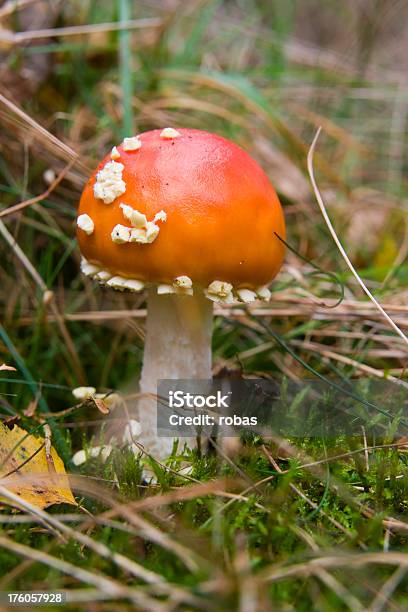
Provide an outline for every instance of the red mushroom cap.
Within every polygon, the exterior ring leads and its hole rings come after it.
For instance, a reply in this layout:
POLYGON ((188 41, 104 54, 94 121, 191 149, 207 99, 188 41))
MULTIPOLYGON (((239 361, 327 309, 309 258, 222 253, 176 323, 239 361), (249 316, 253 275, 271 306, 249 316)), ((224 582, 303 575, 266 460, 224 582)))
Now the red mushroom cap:
POLYGON ((80 200, 79 213, 82 218, 78 231, 79 246, 87 261, 115 275, 151 283, 173 283, 177 277, 185 276, 205 288, 217 279, 232 284, 234 288, 255 288, 269 283, 281 268, 285 247, 275 234, 285 239, 285 224, 280 202, 268 178, 257 162, 239 146, 218 135, 194 129, 145 131, 138 138, 138 147, 126 151, 127 145, 120 145, 104 158, 87 183, 80 200), (145 216, 145 221, 155 224, 159 231, 150 242, 113 241, 112 233, 116 226, 125 227, 124 233, 132 231, 132 225, 122 205, 126 205, 145 216), (153 220, 162 210, 166 214, 158 220, 153 220), (108 172, 98 176, 108 163, 108 172), (112 177, 108 176, 110 169, 114 170, 112 177))

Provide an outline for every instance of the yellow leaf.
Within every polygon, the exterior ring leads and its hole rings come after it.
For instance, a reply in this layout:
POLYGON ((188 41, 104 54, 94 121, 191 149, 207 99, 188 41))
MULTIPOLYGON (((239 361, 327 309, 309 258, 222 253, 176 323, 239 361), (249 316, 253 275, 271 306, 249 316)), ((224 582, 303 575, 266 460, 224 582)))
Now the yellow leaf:
POLYGON ((386 235, 383 240, 375 256, 373 262, 375 267, 381 268, 385 268, 391 266, 394 262, 398 254, 398 245, 394 238, 390 235, 386 235))
MULTIPOLYGON (((0 481, 3 486, 33 505, 42 509, 54 504, 65 503, 73 505, 77 505, 71 491, 63 463, 53 447, 48 457, 45 450, 44 441, 29 434, 24 430, 15 425, 10 429, 0 422, 0 481)), ((7 501, 0 498, 0 502, 7 503, 7 501)))

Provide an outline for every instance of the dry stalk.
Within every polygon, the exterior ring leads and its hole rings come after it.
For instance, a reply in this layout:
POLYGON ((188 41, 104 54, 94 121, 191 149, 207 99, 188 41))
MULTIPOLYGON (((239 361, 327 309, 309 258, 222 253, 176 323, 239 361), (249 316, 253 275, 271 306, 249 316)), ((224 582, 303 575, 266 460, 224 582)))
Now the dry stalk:
POLYGON ((337 247, 353 275, 363 290, 396 333, 408 344, 408 338, 404 333, 389 316, 381 305, 372 294, 355 269, 349 258, 338 237, 327 213, 325 205, 314 176, 313 159, 314 153, 318 138, 322 129, 319 127, 310 148, 307 159, 308 170, 316 198, 324 219, 337 247))

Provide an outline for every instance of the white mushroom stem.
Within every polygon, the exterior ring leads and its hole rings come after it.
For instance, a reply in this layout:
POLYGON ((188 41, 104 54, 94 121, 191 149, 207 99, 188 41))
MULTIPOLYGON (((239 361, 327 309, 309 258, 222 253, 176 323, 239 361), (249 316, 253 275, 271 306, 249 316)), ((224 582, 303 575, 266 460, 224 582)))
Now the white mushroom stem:
MULTIPOLYGON (((139 442, 144 445, 146 451, 159 460, 166 459, 171 452, 174 439, 157 436, 157 424, 156 397, 158 379, 211 379, 211 349, 213 304, 197 289, 192 297, 174 294, 158 296, 156 288, 150 288, 148 296, 148 308, 143 366, 140 384, 141 393, 154 395, 142 397, 138 404, 139 418, 142 430, 139 442)), ((195 446, 195 439, 180 438, 179 448, 183 447, 185 441, 191 446, 195 446)))

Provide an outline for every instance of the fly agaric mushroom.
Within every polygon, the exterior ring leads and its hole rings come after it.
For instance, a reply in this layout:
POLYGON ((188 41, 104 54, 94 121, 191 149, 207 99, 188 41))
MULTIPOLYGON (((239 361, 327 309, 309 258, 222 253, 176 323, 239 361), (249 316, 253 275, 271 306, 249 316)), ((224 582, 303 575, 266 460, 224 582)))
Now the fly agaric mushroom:
MULTIPOLYGON (((147 329, 140 389, 143 394, 156 394, 158 379, 211 379, 211 347, 213 303, 251 302, 256 299, 268 300, 270 296, 268 285, 280 269, 284 254, 284 246, 277 236, 285 238, 285 226, 281 205, 269 180, 256 161, 237 145, 217 135, 198 130, 165 128, 144 133, 139 136, 127 138, 104 159, 89 179, 79 203, 77 237, 83 257, 81 268, 83 273, 114 289, 136 291, 148 289, 147 329)), ((163 458, 171 451, 172 440, 157 438, 155 401, 149 396, 139 402, 139 416, 142 426, 141 441, 153 455, 163 458)))

